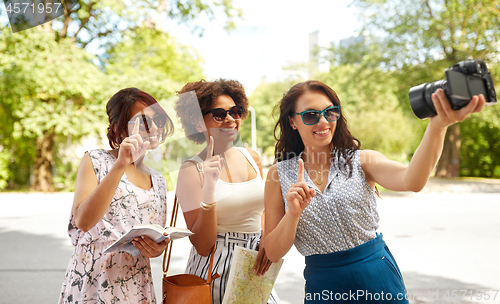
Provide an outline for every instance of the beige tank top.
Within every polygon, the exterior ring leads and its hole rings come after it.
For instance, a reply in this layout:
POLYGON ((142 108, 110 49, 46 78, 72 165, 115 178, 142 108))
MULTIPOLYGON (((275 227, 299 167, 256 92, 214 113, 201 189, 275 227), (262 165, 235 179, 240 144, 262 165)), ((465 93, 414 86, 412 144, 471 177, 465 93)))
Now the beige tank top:
MULTIPOLYGON (((258 167, 250 153, 244 148, 237 147, 238 150, 245 156, 257 173, 257 176, 251 180, 239 183, 230 183, 219 179, 216 184, 214 196, 217 203, 216 210, 217 214, 218 232, 224 232, 259 233, 261 230, 261 216, 264 209, 264 187, 265 183, 263 180, 258 167)), ((198 162, 203 163, 202 159, 197 156, 191 158, 198 162)))

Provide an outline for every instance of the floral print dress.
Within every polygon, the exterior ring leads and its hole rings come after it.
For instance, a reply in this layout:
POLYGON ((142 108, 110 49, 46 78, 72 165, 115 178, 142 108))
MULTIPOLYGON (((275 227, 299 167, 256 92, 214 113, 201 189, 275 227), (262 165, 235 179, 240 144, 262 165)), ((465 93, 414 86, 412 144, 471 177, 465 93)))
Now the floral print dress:
MULTIPOLYGON (((121 179, 108 210, 101 220, 91 229, 87 232, 83 232, 76 227, 74 218, 71 213, 68 229, 69 235, 75 248, 73 255, 68 265, 60 296, 59 303, 156 303, 149 259, 141 255, 134 257, 124 252, 102 253, 107 247, 137 224, 157 224, 164 227, 166 223, 166 183, 164 177, 150 168, 153 188, 146 190, 132 184, 124 174, 121 179)), ((98 183, 106 176, 116 159, 111 153, 105 150, 92 150, 88 152, 91 158, 98 183)))

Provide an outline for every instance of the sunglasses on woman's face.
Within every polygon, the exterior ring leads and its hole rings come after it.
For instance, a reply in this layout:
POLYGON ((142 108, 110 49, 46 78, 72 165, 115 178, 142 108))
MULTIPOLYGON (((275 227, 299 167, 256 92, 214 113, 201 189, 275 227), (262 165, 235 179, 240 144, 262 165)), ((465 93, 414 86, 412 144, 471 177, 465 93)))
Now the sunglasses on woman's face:
POLYGON ((331 106, 321 111, 315 110, 308 110, 298 113, 293 113, 293 115, 301 115, 302 120, 305 125, 313 125, 319 122, 321 115, 323 115, 327 121, 332 122, 337 121, 340 117, 340 106, 331 106))
POLYGON ((132 120, 128 122, 130 124, 134 124, 137 117, 139 117, 139 129, 142 131, 149 131, 152 127, 154 121, 155 126, 160 129, 164 127, 167 119, 165 115, 161 114, 155 114, 152 118, 147 116, 143 114, 143 115, 133 117, 133 120, 132 120))
POLYGON ((212 109, 204 113, 204 115, 207 115, 208 113, 212 113, 213 119, 218 123, 222 123, 226 118, 228 113, 234 120, 240 120, 243 113, 243 106, 241 105, 236 105, 227 110, 226 110, 222 108, 218 108, 212 109))

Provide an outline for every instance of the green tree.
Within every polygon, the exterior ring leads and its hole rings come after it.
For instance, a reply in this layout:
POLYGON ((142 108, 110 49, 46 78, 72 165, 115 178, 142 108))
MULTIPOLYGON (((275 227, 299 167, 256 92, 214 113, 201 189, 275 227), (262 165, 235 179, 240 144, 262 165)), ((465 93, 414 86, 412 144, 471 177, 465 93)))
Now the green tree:
MULTIPOLYGON (((408 89, 423 82, 432 82, 444 78, 443 70, 462 60, 474 58, 483 60, 492 66, 498 62, 500 35, 500 1, 456 0, 439 1, 427 0, 355 0, 353 3, 360 8, 366 29, 370 32, 371 43, 377 44, 382 54, 378 62, 384 68, 395 71, 395 76, 399 77, 397 94, 404 107, 408 107, 408 89)), ((461 131, 470 134, 479 131, 479 121, 490 119, 497 120, 498 116, 489 118, 483 113, 476 116, 481 118, 466 123, 456 124, 448 129, 443 152, 436 171, 437 176, 455 177, 459 175, 461 138, 461 131)), ((489 148, 494 145, 493 139, 487 139, 489 148)))
POLYGON ((203 28, 197 22, 212 21, 216 18, 225 22, 224 27, 229 30, 235 27, 234 18, 240 17, 242 13, 240 9, 233 6, 233 0, 214 1, 210 0, 161 0, 157 1, 135 0, 124 1, 120 0, 79 0, 78 5, 71 9, 66 8, 63 16, 55 21, 44 24, 45 29, 54 31, 56 38, 65 38, 69 37, 81 47, 85 47, 96 40, 101 40, 98 44, 113 43, 121 41, 122 33, 128 29, 133 29, 141 26, 145 23, 155 27, 161 25, 162 20, 169 19, 191 24, 194 31, 203 32, 203 28))
MULTIPOLYGON (((290 78, 285 80, 276 82, 262 82, 252 93, 249 97, 249 105, 255 109, 256 114, 257 146, 262 148, 264 154, 268 156, 274 156, 274 147, 275 143, 274 132, 274 127, 279 115, 279 110, 273 111, 281 99, 291 86, 303 80, 298 80, 294 78, 290 78)), ((245 142, 251 142, 251 138, 250 117, 249 117, 241 131, 242 140, 245 142)))
POLYGON ((164 78, 180 82, 189 82, 198 80, 203 78, 203 72, 201 66, 202 60, 197 51, 187 46, 178 43, 168 33, 152 28, 144 26, 127 31, 122 41, 110 47, 107 52, 108 58, 105 60, 107 72, 111 74, 126 74, 130 75, 143 74, 147 74, 149 70, 154 70, 158 73, 162 73, 164 78))
POLYGON ((461 154, 461 175, 466 176, 500 178, 500 159, 499 155, 500 147, 500 124, 498 107, 489 107, 484 109, 482 116, 473 116, 469 119, 463 122, 464 127, 461 131, 462 145, 461 154))
POLYGON ((317 78, 333 88, 341 101, 343 111, 342 115, 347 119, 349 129, 354 137, 360 140, 362 148, 376 150, 395 160, 404 161, 411 152, 414 145, 418 138, 413 130, 416 121, 405 115, 393 90, 396 85, 396 81, 389 72, 376 68, 367 67, 362 62, 354 64, 331 65, 329 72, 318 74, 317 78))
POLYGON ((1 107, 7 118, 8 134, 1 134, 5 137, 6 151, 18 159, 28 155, 28 164, 32 162, 34 180, 31 188, 38 191, 53 191, 52 179, 53 173, 55 139, 57 135, 78 137, 95 132, 102 120, 103 111, 100 107, 104 91, 104 73, 91 62, 92 58, 86 51, 78 48, 68 39, 56 42, 51 33, 41 32, 37 28, 14 34, 4 31, 0 37, 0 69, 1 73, 0 92, 1 107), (21 150, 26 147, 23 140, 36 149, 28 148, 29 155, 21 150))
MULTIPOLYGON (((225 0, 221 2, 193 0, 182 0, 152 2, 142 0, 120 1, 105 1, 81 0, 72 10, 65 6, 64 15, 35 29, 31 29, 15 35, 3 31, 0 54, 1 54, 0 77, 2 89, 2 111, 11 121, 13 128, 8 127, 0 133, 3 147, 17 143, 18 151, 22 140, 30 142, 30 147, 37 147, 26 154, 29 159, 23 162, 23 167, 33 163, 32 181, 32 189, 40 191, 52 191, 52 174, 54 162, 54 145, 57 137, 71 134, 74 138, 97 131, 86 130, 86 125, 90 124, 89 128, 99 128, 99 124, 91 123, 97 121, 104 122, 102 102, 110 96, 111 88, 120 88, 126 83, 139 88, 140 79, 144 79, 143 86, 151 89, 150 93, 159 98, 163 98, 164 89, 166 73, 178 80, 186 75, 176 78, 171 69, 179 67, 174 64, 160 66, 170 68, 163 71, 147 67, 156 63, 149 56, 149 62, 141 62, 145 67, 142 75, 134 74, 133 79, 118 75, 108 78, 93 62, 99 61, 82 50, 92 43, 108 46, 107 51, 123 39, 123 33, 133 32, 142 37, 153 37, 149 31, 145 34, 138 28, 148 25, 154 28, 166 17, 194 24, 193 28, 197 31, 196 20, 225 19, 225 27, 229 29, 234 26, 233 18, 241 15, 241 10, 234 8, 232 0, 225 0)), ((185 56, 187 49, 182 49, 176 53, 176 60, 185 60, 194 56, 185 56)), ((2 155, 0 164, 13 155, 11 149, 1 150, 2 155)), ((192 65, 184 69, 197 74, 196 59, 187 62, 192 65)), ((123 49, 133 50, 125 41, 114 50, 123 49)), ((117 68, 120 61, 114 56, 113 68, 117 68)), ((165 34, 160 34, 158 38, 165 38, 165 34)), ((122 68, 128 61, 122 60, 122 68)), ((5 179, 6 174, 2 174, 1 179, 5 179)), ((173 91, 170 84, 168 91, 173 91)), ((163 45, 161 41, 157 45, 163 45)))

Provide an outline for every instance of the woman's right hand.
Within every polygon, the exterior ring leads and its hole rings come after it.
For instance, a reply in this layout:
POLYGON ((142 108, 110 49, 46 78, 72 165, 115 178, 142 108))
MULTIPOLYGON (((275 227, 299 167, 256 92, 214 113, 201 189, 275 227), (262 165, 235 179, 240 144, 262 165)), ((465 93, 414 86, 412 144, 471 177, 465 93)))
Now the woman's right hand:
MULTIPOLYGON (((203 163, 204 183, 203 188, 205 191, 208 190, 212 192, 215 187, 215 185, 220 177, 222 170, 224 166, 224 161, 221 156, 217 155, 213 156, 214 146, 214 140, 211 135, 209 141, 209 146, 207 150, 207 155, 205 160, 203 163)), ((209 204, 213 202, 211 202, 205 202, 209 204)))
POLYGON ((136 161, 144 154, 146 150, 150 143, 149 141, 143 141, 142 137, 139 133, 139 117, 137 117, 134 124, 132 134, 128 137, 124 138, 119 148, 117 161, 123 165, 126 166, 136 161))
POLYGON ((286 197, 288 208, 288 212, 295 216, 300 216, 302 212, 309 204, 316 193, 314 188, 310 188, 304 181, 304 164, 302 159, 299 159, 298 169, 298 173, 297 182, 292 185, 287 192, 286 197))
POLYGON ((119 148, 117 159, 110 170, 102 180, 98 183, 90 155, 86 154, 82 160, 78 173, 76 181, 73 208, 73 214, 76 226, 81 230, 86 232, 93 228, 102 218, 106 213, 111 203, 116 190, 124 173, 129 165, 143 155, 149 145, 149 141, 144 142, 139 132, 139 118, 136 118, 131 136, 124 138, 119 148))

